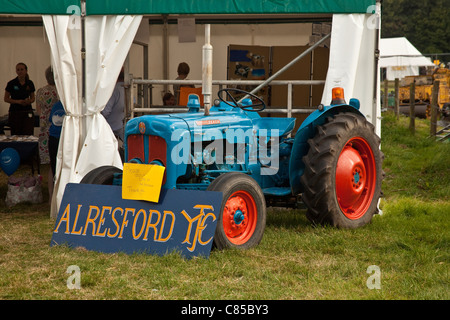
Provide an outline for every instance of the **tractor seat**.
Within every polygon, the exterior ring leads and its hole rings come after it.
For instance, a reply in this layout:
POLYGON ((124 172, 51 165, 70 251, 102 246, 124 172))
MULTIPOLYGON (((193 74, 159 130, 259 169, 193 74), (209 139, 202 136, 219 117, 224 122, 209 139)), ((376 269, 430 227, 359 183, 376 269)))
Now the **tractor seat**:
POLYGON ((295 125, 295 118, 282 118, 260 117, 262 118, 253 119, 253 125, 256 130, 265 129, 267 130, 269 135, 274 136, 282 137, 289 134, 293 129, 295 125), (278 135, 272 135, 271 133, 273 129, 278 129, 278 135))

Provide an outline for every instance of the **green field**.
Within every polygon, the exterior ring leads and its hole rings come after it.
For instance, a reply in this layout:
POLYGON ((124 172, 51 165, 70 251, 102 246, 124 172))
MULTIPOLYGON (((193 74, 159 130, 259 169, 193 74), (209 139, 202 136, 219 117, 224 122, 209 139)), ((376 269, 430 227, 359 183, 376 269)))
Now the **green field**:
MULTIPOLYGON (((213 251, 209 258, 184 259, 177 254, 170 254, 164 257, 139 254, 106 254, 65 247, 49 247, 55 220, 49 219, 49 207, 47 202, 39 205, 21 204, 8 209, 5 205, 7 175, 0 173, 0 299, 200 299, 250 299, 298 300, 311 299, 326 300, 330 299, 347 300, 365 299, 388 300, 396 299, 413 300, 449 300, 450 180, 450 143, 439 143, 428 138, 429 124, 426 120, 416 120, 416 135, 409 134, 407 118, 401 117, 398 122, 393 114, 385 113, 382 122, 382 150, 385 154, 384 169, 386 174, 383 184, 384 197, 381 203, 382 215, 375 216, 371 224, 357 230, 342 230, 329 227, 313 227, 306 218, 303 210, 269 208, 267 225, 263 240, 258 247, 245 251, 233 250, 213 251), (74 264, 80 269, 80 289, 68 289, 67 280, 72 275, 65 271, 74 264)), ((44 197, 47 201, 46 178, 48 166, 41 166, 44 183, 44 197)))

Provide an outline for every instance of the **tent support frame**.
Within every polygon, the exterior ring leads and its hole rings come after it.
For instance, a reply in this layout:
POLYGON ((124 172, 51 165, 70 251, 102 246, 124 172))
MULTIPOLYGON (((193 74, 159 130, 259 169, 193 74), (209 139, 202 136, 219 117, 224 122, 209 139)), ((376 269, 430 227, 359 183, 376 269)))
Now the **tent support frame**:
POLYGON ((377 115, 378 95, 379 72, 379 63, 380 55, 379 42, 381 23, 381 0, 377 0, 376 5, 376 9, 375 13, 376 17, 375 28, 376 28, 375 35, 375 41, 374 64, 374 81, 373 96, 372 115, 372 119, 376 119, 377 115))

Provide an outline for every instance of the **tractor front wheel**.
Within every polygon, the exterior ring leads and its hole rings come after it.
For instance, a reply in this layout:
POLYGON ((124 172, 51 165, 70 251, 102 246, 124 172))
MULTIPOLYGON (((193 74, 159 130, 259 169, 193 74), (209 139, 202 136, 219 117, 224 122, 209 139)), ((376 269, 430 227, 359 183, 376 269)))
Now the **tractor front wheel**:
POLYGON ((207 191, 218 191, 223 193, 223 198, 214 239, 214 244, 217 249, 233 248, 247 249, 255 246, 260 243, 264 232, 266 221, 266 210, 265 199, 261 189, 256 181, 246 174, 234 172, 230 172, 222 175, 215 179, 208 187, 207 191))
POLYGON ((115 174, 122 173, 122 170, 116 167, 112 166, 101 166, 89 172, 84 176, 80 182, 80 183, 87 184, 111 185, 113 184, 114 176, 115 174))
POLYGON ((356 228, 368 224, 371 220, 374 214, 378 212, 378 201, 381 195, 381 184, 383 176, 382 165, 383 155, 380 149, 380 138, 375 134, 373 125, 366 121, 363 117, 349 113, 343 113, 327 119, 326 123, 318 128, 316 136, 308 141, 310 149, 308 153, 303 159, 305 166, 305 170, 301 180, 304 190, 302 197, 308 209, 307 216, 310 221, 317 224, 330 224, 337 227, 346 228, 356 228))

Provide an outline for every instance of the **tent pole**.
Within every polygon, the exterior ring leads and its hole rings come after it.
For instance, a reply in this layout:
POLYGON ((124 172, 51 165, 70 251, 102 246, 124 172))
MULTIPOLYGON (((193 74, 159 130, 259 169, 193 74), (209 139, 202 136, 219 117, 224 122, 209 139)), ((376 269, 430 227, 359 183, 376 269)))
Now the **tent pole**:
POLYGON ((81 0, 81 42, 81 49, 82 69, 82 97, 83 103, 85 100, 86 93, 85 86, 86 76, 85 72, 86 64, 85 58, 86 58, 85 37, 85 26, 86 8, 86 4, 85 0, 81 0))
POLYGON ((379 68, 379 63, 380 55, 379 42, 381 23, 381 0, 377 0, 376 5, 376 11, 374 14, 376 15, 375 36, 375 41, 374 64, 374 82, 373 95, 372 118, 372 122, 376 127, 377 119, 378 98, 379 92, 378 88, 379 68))
MULTIPOLYGON (((82 89, 81 104, 82 102, 81 115, 85 115, 87 110, 86 105, 86 47, 85 30, 86 8, 86 0, 81 0, 81 55, 82 71, 81 69, 82 75, 82 89)), ((86 134, 85 129, 86 131, 86 118, 82 117, 80 124, 81 128, 80 129, 80 133, 82 138, 79 142, 81 147, 83 145, 86 134)))
MULTIPOLYGON (((166 79, 165 80, 169 79, 169 69, 168 64, 169 50, 168 29, 168 15, 162 15, 163 19, 163 46, 162 50, 163 58, 163 79, 166 79)), ((164 93, 168 92, 169 89, 167 84, 165 84, 164 87, 164 93)))

